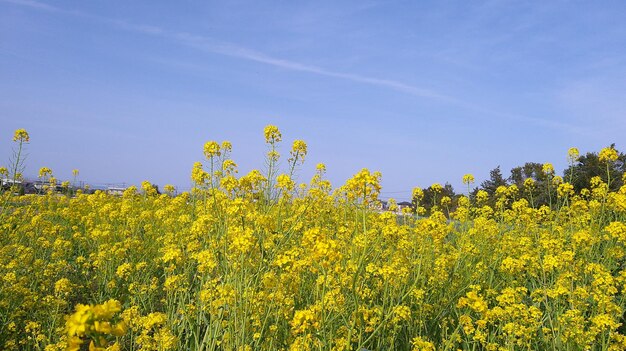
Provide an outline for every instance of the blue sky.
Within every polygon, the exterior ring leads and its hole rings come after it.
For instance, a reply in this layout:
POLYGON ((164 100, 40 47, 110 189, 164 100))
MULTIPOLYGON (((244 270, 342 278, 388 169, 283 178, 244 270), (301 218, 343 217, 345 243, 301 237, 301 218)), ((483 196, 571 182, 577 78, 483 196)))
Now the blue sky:
POLYGON ((330 180, 337 186, 364 167, 383 172, 383 197, 408 198, 412 187, 448 181, 462 192, 461 176, 472 172, 480 183, 497 164, 507 176, 511 168, 527 161, 553 162, 560 173, 565 166, 567 149, 576 145, 582 152, 595 151, 613 142, 623 151, 626 125, 626 2, 551 1, 547 2, 491 1, 72 1, 0 0, 0 164, 6 164, 11 154, 13 129, 26 128, 31 136, 26 174, 33 177, 41 166, 51 167, 58 178, 70 178, 72 168, 81 169, 80 179, 93 184, 150 181, 161 185, 171 183, 187 189, 192 162, 202 160, 202 145, 209 140, 231 140, 241 175, 254 168, 263 169, 265 147, 262 132, 264 125, 277 124, 283 132, 285 156, 293 139, 305 139, 310 152, 299 178, 307 182, 316 163, 326 163, 330 180))

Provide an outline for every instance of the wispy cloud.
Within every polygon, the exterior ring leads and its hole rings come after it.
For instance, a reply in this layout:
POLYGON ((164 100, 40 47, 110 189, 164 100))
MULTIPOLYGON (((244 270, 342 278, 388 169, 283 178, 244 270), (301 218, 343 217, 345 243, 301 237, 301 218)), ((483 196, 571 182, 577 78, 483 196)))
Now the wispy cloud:
POLYGON ((215 41, 209 37, 196 35, 184 32, 177 32, 155 26, 135 24, 120 20, 96 16, 76 11, 69 11, 33 0, 0 0, 1 1, 45 11, 62 13, 91 18, 114 25, 116 28, 174 40, 181 44, 192 47, 205 52, 222 55, 269 65, 283 69, 303 72, 330 77, 391 89, 418 97, 437 100, 445 102, 455 102, 455 99, 430 89, 415 86, 398 81, 330 70, 320 67, 275 57, 254 50, 229 43, 215 41))
POLYGON ((73 10, 68 10, 33 0, 0 0, 2 2, 31 8, 36 10, 59 13, 86 18, 113 26, 118 29, 163 38, 208 53, 232 57, 238 59, 259 63, 287 70, 302 72, 344 80, 389 89, 420 98, 436 101, 460 107, 486 115, 513 121, 529 123, 543 127, 566 131, 578 134, 587 134, 588 131, 573 125, 553 120, 549 118, 539 118, 492 110, 468 101, 444 94, 433 89, 416 86, 404 82, 388 79, 332 70, 317 66, 272 56, 256 50, 226 42, 216 40, 210 37, 172 30, 156 26, 139 24, 121 20, 104 17, 73 10))
POLYGON ((324 68, 295 61, 274 57, 261 52, 233 44, 216 41, 209 37, 196 35, 184 32, 177 32, 154 26, 138 25, 122 21, 115 21, 108 20, 119 28, 156 36, 165 37, 176 41, 181 44, 209 53, 217 54, 264 64, 287 70, 304 72, 351 81, 359 83, 372 85, 395 90, 418 97, 450 102, 456 101, 455 99, 430 89, 415 86, 398 81, 329 70, 324 68))
POLYGON ((325 76, 366 84, 378 86, 391 89, 419 97, 451 102, 455 101, 455 99, 430 89, 422 88, 411 85, 398 81, 330 70, 312 65, 304 64, 299 62, 273 57, 257 51, 235 45, 223 43, 215 43, 208 38, 193 36, 183 33, 177 33, 173 36, 184 44, 188 45, 207 52, 224 55, 265 64, 288 70, 305 72, 325 76))

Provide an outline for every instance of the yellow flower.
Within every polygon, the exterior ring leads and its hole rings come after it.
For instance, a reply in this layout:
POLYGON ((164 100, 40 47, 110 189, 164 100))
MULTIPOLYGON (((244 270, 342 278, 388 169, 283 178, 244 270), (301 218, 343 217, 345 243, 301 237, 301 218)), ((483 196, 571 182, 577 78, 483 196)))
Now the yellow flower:
POLYGON ((393 313, 392 323, 394 324, 398 324, 402 322, 403 321, 410 321, 411 319, 411 309, 407 306, 404 305, 394 306, 392 313, 393 313))
POLYGON ((279 152, 275 150, 270 150, 267 155, 268 155, 268 159, 274 162, 278 161, 278 160, 280 156, 279 152))
POLYGON ((465 174, 463 177, 462 182, 463 180, 463 184, 469 185, 473 183, 474 183, 475 179, 473 175, 471 174, 465 174))
POLYGON ((532 178, 526 178, 524 182, 524 187, 529 189, 534 188, 535 184, 535 180, 532 178))
POLYGON ((467 292, 465 297, 460 297, 456 306, 460 308, 464 307, 468 307, 475 311, 479 313, 485 313, 488 309, 488 305, 481 296, 477 294, 477 290, 474 290, 467 292))
POLYGON ((119 323, 115 324, 111 330, 111 335, 118 337, 120 337, 127 333, 127 326, 125 321, 120 321, 119 323))
POLYGON ((282 189, 286 191, 290 191, 294 189, 295 185, 295 182, 286 174, 280 174, 282 175, 278 175, 276 181, 277 181, 276 188, 282 189))
POLYGON ((132 268, 132 264, 128 263, 124 263, 120 265, 119 265, 116 270, 116 274, 119 278, 123 280, 129 277, 132 272, 133 266, 132 268))
POLYGON ((264 129, 264 134, 266 142, 271 144, 279 142, 282 140, 282 136, 277 126, 271 125, 267 125, 264 129))
POLYGON ((133 185, 125 189, 122 196, 125 198, 131 198, 137 195, 137 187, 133 185))
POLYGON ((207 172, 205 171, 204 171, 202 163, 199 162, 195 162, 192 169, 191 179, 193 180, 195 184, 200 185, 205 183, 209 176, 207 172))
POLYGON ((548 175, 553 175, 555 172, 553 165, 550 163, 544 163, 542 167, 542 172, 548 175))
POLYGON ((60 296, 64 296, 70 293, 74 287, 72 283, 66 278, 61 278, 56 282, 54 286, 55 294, 60 296))
POLYGON ((163 283, 164 291, 170 292, 174 292, 178 290, 184 285, 184 280, 183 282, 184 277, 181 275, 173 275, 166 278, 164 284, 163 283))
POLYGON ((440 201, 441 202, 441 206, 446 207, 450 205, 451 203, 451 198, 447 196, 443 196, 440 201))
POLYGON ((148 181, 142 181, 141 185, 142 189, 147 196, 156 196, 157 194, 157 190, 155 186, 151 183, 148 181))
POLYGON ((310 328, 317 329, 319 325, 319 320, 317 315, 319 307, 315 306, 310 307, 312 308, 301 310, 295 311, 293 319, 290 323, 292 328, 291 330, 293 335, 296 335, 304 333, 310 328))
POLYGON ((219 156, 221 155, 220 146, 217 142, 213 141, 210 141, 204 144, 204 154, 207 159, 210 159, 215 156, 219 156))
POLYGON ((105 320, 111 319, 114 314, 121 311, 121 305, 119 301, 112 299, 102 304, 93 306, 92 309, 94 315, 96 319, 105 320))
POLYGON ((413 346, 412 351, 434 351, 436 350, 434 344, 430 342, 419 336, 418 336, 414 338, 413 337, 412 342, 411 342, 413 346))
POLYGON ((422 189, 418 187, 414 187, 412 191, 412 198, 418 200, 416 201, 420 201, 424 196, 424 193, 422 189))
POLYGON ((88 322, 91 317, 92 319, 91 306, 79 304, 75 307, 76 311, 67 321, 66 326, 67 332, 69 337, 76 336, 80 337, 83 336, 89 327, 88 322))
POLYGON ((231 142, 227 141, 223 141, 221 144, 221 149, 225 151, 223 152, 230 152, 232 150, 232 146, 231 142))
POLYGON ((226 175, 230 175, 238 173, 237 172, 237 165, 233 160, 229 159, 223 161, 222 168, 226 175))
POLYGON ((46 167, 41 167, 39 171, 39 178, 43 178, 47 176, 51 176, 52 175, 52 171, 50 168, 46 167))
POLYGON ((481 189, 481 190, 478 191, 476 195, 476 199, 479 204, 484 204, 489 198, 489 194, 485 191, 481 189))
POLYGON ((344 187, 347 191, 347 195, 352 199, 358 199, 363 200, 363 202, 367 204, 377 200, 381 189, 380 180, 381 182, 381 173, 377 172, 371 173, 368 169, 364 168, 350 179, 346 183, 344 187))
POLYGON ((28 132, 24 129, 18 129, 14 131, 13 141, 25 142, 29 142, 30 139, 29 136, 28 132))
POLYGON ((570 163, 574 163, 575 162, 579 159, 580 155, 578 148, 573 147, 569 149, 568 150, 568 159, 570 163))
POLYGON ((299 159, 303 161, 307 153, 307 146, 305 142, 301 140, 295 140, 293 143, 292 147, 291 152, 290 151, 293 160, 297 160, 299 159))
POLYGON ((612 147, 606 147, 601 150, 599 154, 599 160, 602 161, 609 162, 616 161, 618 158, 618 154, 616 150, 612 147))
POLYGON ((430 188, 435 192, 437 193, 441 193, 443 191, 443 187, 438 183, 433 183, 430 188))
POLYGON ((560 197, 564 197, 573 195, 574 193, 574 186, 569 183, 565 182, 558 185, 557 191, 557 195, 560 197))

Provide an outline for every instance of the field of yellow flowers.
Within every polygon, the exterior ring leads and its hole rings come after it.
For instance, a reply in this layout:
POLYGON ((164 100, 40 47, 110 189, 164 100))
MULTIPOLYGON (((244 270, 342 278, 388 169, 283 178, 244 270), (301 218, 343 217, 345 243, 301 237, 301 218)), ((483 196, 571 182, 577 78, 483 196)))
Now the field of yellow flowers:
MULTIPOLYGON (((39 195, 18 195, 6 190, 0 196, 0 349, 9 350, 421 350, 625 350, 626 232, 626 186, 612 193, 603 178, 594 179, 592 188, 576 194, 566 182, 560 184, 554 206, 535 208, 512 187, 502 187, 491 200, 481 193, 471 199, 461 196, 458 207, 450 214, 441 203, 428 216, 377 210, 381 174, 363 170, 336 190, 324 177, 325 167, 321 164, 308 184, 296 184, 294 174, 308 152, 304 141, 294 141, 285 174, 279 168, 277 146, 283 137, 274 125, 264 129, 268 148, 266 171, 237 176, 236 164, 229 159, 230 143, 208 142, 203 149, 207 160, 192 167, 193 190, 176 196, 170 193, 160 194, 147 182, 116 197, 103 193, 66 195, 51 190, 39 195)), ((24 141, 28 134, 16 135, 15 141, 24 141)), ((612 162, 612 156, 605 153, 602 162, 612 162)))

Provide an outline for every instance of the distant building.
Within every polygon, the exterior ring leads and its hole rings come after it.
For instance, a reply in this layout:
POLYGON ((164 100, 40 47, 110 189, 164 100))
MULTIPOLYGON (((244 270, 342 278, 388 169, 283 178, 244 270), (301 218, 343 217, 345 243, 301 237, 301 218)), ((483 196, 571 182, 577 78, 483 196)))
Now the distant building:
POLYGON ((9 179, 5 178, 6 179, 0 179, 0 187, 5 190, 10 189, 13 185, 17 186, 17 190, 15 194, 17 195, 24 194, 36 194, 40 192, 33 182, 27 181, 9 179))
POLYGON ((7 178, 5 178, 0 180, 2 188, 8 188, 12 186, 13 185, 21 185, 23 181, 19 180, 15 180, 7 178))
POLYGON ((379 200, 380 205, 379 206, 378 210, 380 211, 384 211, 388 210, 388 202, 383 200, 379 200))
POLYGON ((400 202, 397 204, 400 211, 405 208, 412 208, 413 206, 413 204, 412 203, 407 201, 402 201, 404 202, 400 202))
POLYGON ((120 187, 108 187, 105 192, 110 195, 118 196, 122 196, 126 188, 120 187))

